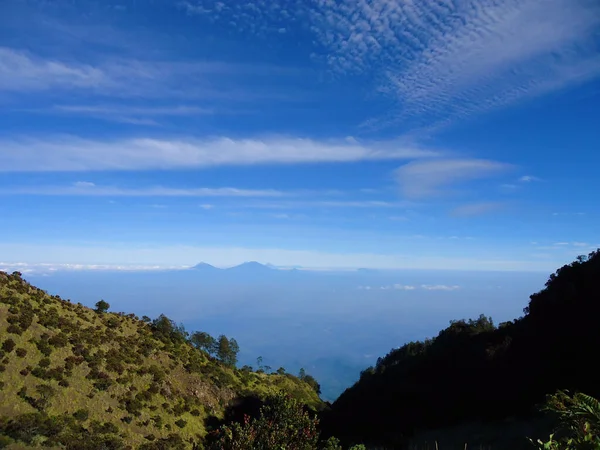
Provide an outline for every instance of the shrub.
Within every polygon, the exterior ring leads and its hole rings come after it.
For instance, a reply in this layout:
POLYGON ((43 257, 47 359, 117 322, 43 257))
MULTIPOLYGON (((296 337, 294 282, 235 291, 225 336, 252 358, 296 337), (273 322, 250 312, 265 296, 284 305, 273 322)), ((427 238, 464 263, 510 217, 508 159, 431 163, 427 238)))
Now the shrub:
POLYGON ((48 343, 52 346, 60 348, 65 347, 68 343, 68 338, 66 334, 61 332, 55 335, 48 340, 48 343))
POLYGON ((89 411, 86 409, 80 409, 76 411, 71 415, 75 418, 75 419, 82 422, 88 419, 89 417, 89 411))
POLYGON ((184 428, 186 426, 187 422, 185 420, 181 419, 178 420, 174 423, 180 428, 184 428))
POLYGON ((27 354, 27 350, 23 348, 17 348, 15 351, 16 355, 21 358, 24 358, 27 354))
POLYGON ((318 441, 317 420, 304 410, 302 404, 289 396, 281 394, 269 398, 261 409, 259 418, 251 419, 246 415, 243 424, 237 423, 222 426, 208 441, 207 449, 214 450, 237 448, 291 448, 299 450, 314 450, 317 446, 318 441))
POLYGON ((16 344, 10 337, 3 342, 1 349, 2 347, 2 350, 6 352, 6 353, 10 353, 15 348, 16 344))
POLYGON ((23 330, 18 326, 14 324, 10 324, 7 328, 7 332, 12 334, 21 335, 23 332, 23 330))
POLYGON ((51 361, 50 360, 49 358, 45 357, 46 358, 42 358, 39 362, 39 367, 43 367, 44 368, 49 366, 51 361))
POLYGON ((6 366, 5 365, 1 365, 0 363, 0 372, 4 372, 6 370, 6 366))

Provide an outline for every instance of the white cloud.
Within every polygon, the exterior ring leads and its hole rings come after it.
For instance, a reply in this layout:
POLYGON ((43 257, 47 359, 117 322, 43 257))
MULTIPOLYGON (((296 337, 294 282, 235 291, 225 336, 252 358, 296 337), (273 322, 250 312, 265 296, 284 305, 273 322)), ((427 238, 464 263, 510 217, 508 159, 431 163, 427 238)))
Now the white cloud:
MULTIPOLYGON (((99 186, 92 183, 80 182, 68 187, 50 186, 20 187, 6 188, 0 189, 0 195, 29 195, 66 196, 111 196, 134 197, 280 197, 285 195, 282 191, 265 189, 264 190, 252 189, 242 189, 229 187, 221 188, 208 188, 204 187, 196 188, 175 188, 163 187, 125 188, 110 186, 99 186)), ((205 209, 209 209, 213 205, 200 205, 205 209)))
POLYGON ((442 122, 498 108, 595 78, 600 74, 600 56, 597 51, 595 36, 600 25, 600 3, 588 0, 380 0, 360 1, 354 0, 264 1, 220 3, 209 0, 192 0, 182 3, 187 12, 229 27, 236 33, 276 36, 280 28, 307 29, 315 35, 316 46, 311 56, 324 61, 337 73, 367 73, 379 82, 379 91, 399 99, 402 109, 393 120, 404 121, 413 117, 420 117, 429 125, 433 119, 442 122))
POLYGON ((421 287, 426 290, 432 290, 437 291, 435 290, 446 291, 451 291, 460 289, 460 286, 456 285, 422 285, 421 287))
POLYGON ((415 290, 416 288, 415 286, 409 285, 394 284, 393 287, 393 289, 398 290, 415 290))
POLYGON ((210 204, 202 204, 198 206, 201 206, 199 207, 205 210, 209 210, 214 208, 214 205, 210 204))
POLYGON ((238 139, 223 137, 208 139, 166 139, 138 138, 107 141, 89 140, 71 136, 58 137, 11 139, 0 140, 0 172, 22 171, 27 172, 66 171, 171 169, 228 165, 319 163, 328 162, 352 162, 368 160, 397 160, 435 156, 436 152, 392 142, 350 143, 343 141, 319 141, 310 139, 281 137, 238 139))
POLYGON ((600 75, 600 58, 593 42, 595 32, 600 24, 600 11, 597 3, 584 0, 465 0, 451 1, 424 0, 416 2, 402 0, 342 1, 317 0, 312 16, 315 23, 312 28, 325 49, 328 62, 341 71, 373 72, 388 79, 381 90, 401 98, 405 115, 460 116, 508 105, 523 99, 587 80, 600 75))
POLYGON ((87 64, 70 63, 53 60, 46 60, 35 57, 25 52, 0 46, 0 90, 22 91, 51 89, 63 87, 92 89, 100 87, 109 87, 114 81, 102 70, 87 64))
MULTIPOLYGON (((239 101, 264 99, 289 100, 293 97, 271 87, 267 90, 260 88, 265 84, 259 82, 266 76, 277 74, 281 80, 288 76, 296 76, 299 71, 274 66, 227 63, 219 61, 173 60, 158 60, 93 58, 93 63, 70 59, 52 59, 40 56, 24 50, 0 46, 0 92, 35 93, 42 91, 63 95, 64 91, 89 93, 122 98, 133 98, 154 99, 169 98, 234 100, 239 101), (242 90, 240 79, 245 83, 242 90)), ((78 107, 85 114, 97 113, 106 116, 110 109, 116 109, 120 106, 60 106, 54 111, 75 113, 78 107)), ((174 107, 165 107, 161 110, 155 107, 154 115, 190 115, 194 110, 174 107)), ((198 114, 203 112, 198 109, 193 113, 198 114)), ((137 112, 143 113, 141 106, 137 112)))
POLYGON ((38 263, 8 262, 0 262, 0 271, 9 273, 16 271, 26 274, 55 272, 58 271, 85 271, 89 270, 108 271, 137 271, 181 269, 181 266, 158 265, 120 264, 81 264, 59 263, 38 263))
POLYGON ((540 178, 534 176, 528 175, 526 175, 519 178, 519 181, 524 182, 530 182, 537 181, 541 181, 540 178))
POLYGON ((78 181, 74 183, 73 182, 73 186, 79 188, 88 188, 97 186, 92 182, 83 181, 78 181))
POLYGON ((405 196, 415 198, 432 196, 447 192, 447 188, 452 185, 463 182, 495 175, 509 169, 510 165, 490 160, 476 159, 435 159, 431 160, 410 162, 396 170, 396 177, 405 196))

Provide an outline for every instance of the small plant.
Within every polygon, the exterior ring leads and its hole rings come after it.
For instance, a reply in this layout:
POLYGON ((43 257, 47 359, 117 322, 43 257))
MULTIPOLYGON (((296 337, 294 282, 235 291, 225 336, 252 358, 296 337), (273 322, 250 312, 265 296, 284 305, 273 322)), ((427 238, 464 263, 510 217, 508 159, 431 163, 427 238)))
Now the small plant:
POLYGON ((548 441, 536 440, 528 439, 540 450, 596 450, 600 448, 600 401, 582 393, 577 393, 571 396, 567 391, 558 391, 556 394, 549 396, 546 403, 542 409, 558 416, 559 426, 555 433, 551 434, 548 441))
POLYGON ((73 413, 73 417, 77 420, 82 422, 87 420, 89 417, 89 411, 86 409, 80 409, 73 413))

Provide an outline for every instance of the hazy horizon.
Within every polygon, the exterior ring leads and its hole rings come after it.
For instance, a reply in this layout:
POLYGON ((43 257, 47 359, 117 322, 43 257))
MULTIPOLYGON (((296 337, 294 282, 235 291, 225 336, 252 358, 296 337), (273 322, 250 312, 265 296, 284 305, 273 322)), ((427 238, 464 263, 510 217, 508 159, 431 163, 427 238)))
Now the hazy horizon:
POLYGON ((409 341, 433 337, 453 319, 474 318, 483 313, 497 323, 519 317, 527 304, 529 295, 543 288, 549 273, 434 271, 413 270, 336 272, 273 270, 257 266, 238 271, 223 270, 218 272, 191 269, 162 271, 114 271, 96 270, 58 271, 25 274, 25 278, 42 289, 91 307, 101 298, 111 303, 111 311, 156 317, 162 313, 185 326, 188 331, 206 331, 216 336, 222 334, 236 338, 240 345, 239 366, 246 364, 256 367, 256 358, 261 355, 265 364, 275 370, 281 366, 293 374, 303 367, 322 384, 323 398, 332 400, 357 379, 360 372, 391 350, 409 341))

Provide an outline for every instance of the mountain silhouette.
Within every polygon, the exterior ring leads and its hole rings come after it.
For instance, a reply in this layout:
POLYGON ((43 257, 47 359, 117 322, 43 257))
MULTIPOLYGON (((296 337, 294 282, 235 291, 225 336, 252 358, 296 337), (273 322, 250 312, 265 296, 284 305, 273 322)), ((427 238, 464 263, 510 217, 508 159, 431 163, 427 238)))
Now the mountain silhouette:
POLYGON ((230 272, 243 273, 264 273, 271 272, 275 269, 262 264, 255 261, 249 261, 251 262, 246 262, 236 266, 226 269, 226 270, 230 272))
POLYGON ((212 271, 218 271, 222 269, 216 268, 216 267, 204 262, 201 262, 190 268, 192 270, 212 271))

